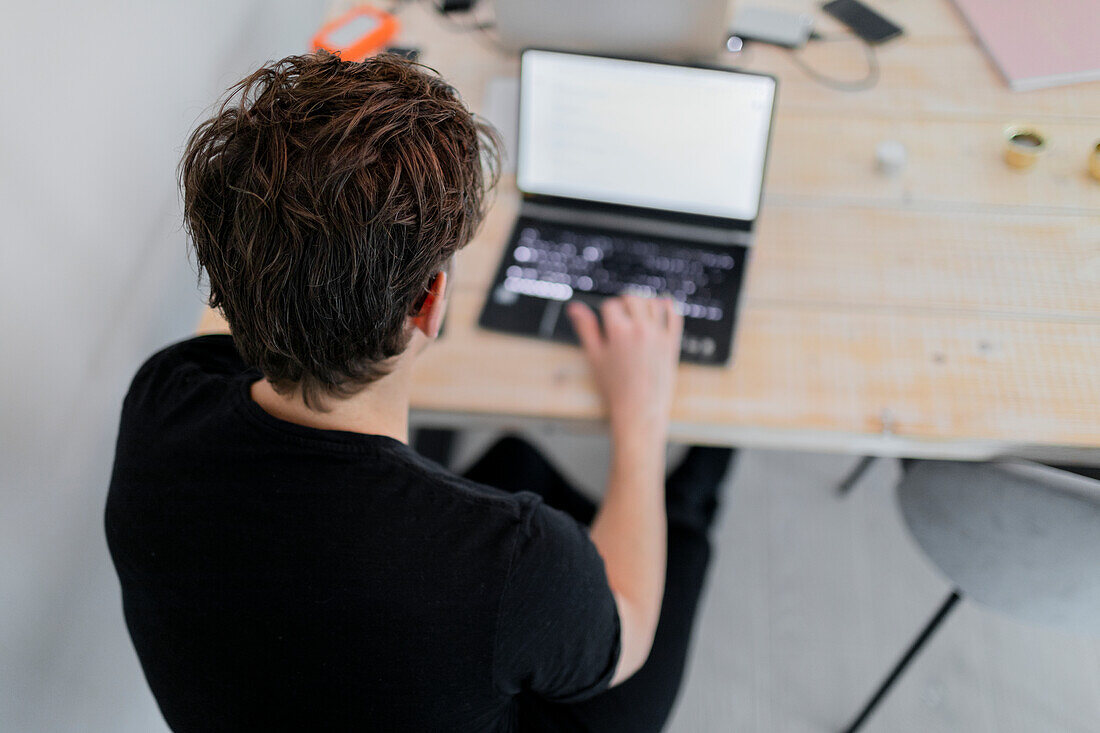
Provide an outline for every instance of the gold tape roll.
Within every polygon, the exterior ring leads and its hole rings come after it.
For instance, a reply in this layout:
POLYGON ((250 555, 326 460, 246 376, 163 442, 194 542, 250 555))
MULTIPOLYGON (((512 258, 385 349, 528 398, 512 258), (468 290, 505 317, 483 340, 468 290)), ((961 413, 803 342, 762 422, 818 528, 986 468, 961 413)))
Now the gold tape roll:
POLYGON ((1095 180, 1100 182, 1100 141, 1097 141, 1093 147, 1089 157, 1089 169, 1090 173, 1095 180))
POLYGON ((1004 154, 1006 163, 1013 168, 1021 169, 1027 169, 1033 166, 1045 151, 1047 147, 1046 138, 1035 128, 1027 126, 1014 125, 1006 128, 1005 133, 1006 140, 1004 154))

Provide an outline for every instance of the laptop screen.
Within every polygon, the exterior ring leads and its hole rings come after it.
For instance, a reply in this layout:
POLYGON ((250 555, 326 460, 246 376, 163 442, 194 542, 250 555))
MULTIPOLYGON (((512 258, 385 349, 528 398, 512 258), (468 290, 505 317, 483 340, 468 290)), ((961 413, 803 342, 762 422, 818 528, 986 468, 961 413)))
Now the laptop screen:
POLYGON ((517 184, 522 192, 741 220, 757 218, 776 83, 771 77, 732 72, 528 49, 522 55, 517 184))

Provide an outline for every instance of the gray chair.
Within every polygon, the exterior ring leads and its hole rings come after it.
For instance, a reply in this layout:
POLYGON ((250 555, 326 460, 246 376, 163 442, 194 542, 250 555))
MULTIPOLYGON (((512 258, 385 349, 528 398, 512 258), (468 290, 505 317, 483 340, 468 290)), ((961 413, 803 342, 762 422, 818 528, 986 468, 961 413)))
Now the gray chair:
MULTIPOLYGON (((896 490, 902 516, 916 542, 954 587, 846 730, 852 733, 862 726, 902 673, 964 595, 991 609, 1025 622, 1100 635, 1100 481, 1076 473, 1022 461, 967 463, 935 461, 906 461, 903 477, 896 490)), ((861 462, 861 474, 868 467, 861 462)))

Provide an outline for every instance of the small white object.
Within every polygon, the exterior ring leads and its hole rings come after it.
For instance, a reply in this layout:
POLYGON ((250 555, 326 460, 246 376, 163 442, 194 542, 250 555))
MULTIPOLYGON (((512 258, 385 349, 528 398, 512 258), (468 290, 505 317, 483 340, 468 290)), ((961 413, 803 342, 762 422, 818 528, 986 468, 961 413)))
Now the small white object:
POLYGON ((907 149, 902 143, 893 140, 879 142, 875 149, 876 164, 879 171, 888 175, 894 175, 898 173, 905 167, 907 160, 907 149))

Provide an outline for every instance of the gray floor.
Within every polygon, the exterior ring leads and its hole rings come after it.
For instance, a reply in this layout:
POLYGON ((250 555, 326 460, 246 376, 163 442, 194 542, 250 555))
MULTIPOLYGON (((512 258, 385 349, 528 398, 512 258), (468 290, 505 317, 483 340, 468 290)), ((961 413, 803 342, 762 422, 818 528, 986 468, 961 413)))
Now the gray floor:
MULTIPOLYGON (((850 458, 770 452, 746 452, 731 485, 718 541, 718 556, 699 628, 696 651, 674 730, 828 731, 838 729, 858 707, 949 590, 908 537, 894 505, 895 466, 883 461, 847 499, 837 500, 827 488, 850 466, 850 458)), ((1100 642, 1020 625, 965 602, 943 627, 869 724, 868 731, 1095 731, 1100 729, 1100 642)))

